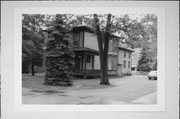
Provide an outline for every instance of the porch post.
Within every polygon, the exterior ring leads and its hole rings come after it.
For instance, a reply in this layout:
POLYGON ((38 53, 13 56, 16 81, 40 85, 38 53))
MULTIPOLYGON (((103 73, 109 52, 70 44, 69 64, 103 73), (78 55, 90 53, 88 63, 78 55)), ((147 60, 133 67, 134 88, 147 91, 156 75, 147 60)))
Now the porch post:
POLYGON ((81 57, 81 73, 84 73, 84 68, 82 67, 84 67, 83 63, 84 65, 83 60, 84 60, 83 53, 83 52, 80 53, 81 57))
POLYGON ((83 76, 85 80, 86 78, 86 65, 87 55, 88 54, 84 53, 84 58, 85 56, 84 61, 85 65, 84 66, 84 71, 83 75, 85 76, 83 76))

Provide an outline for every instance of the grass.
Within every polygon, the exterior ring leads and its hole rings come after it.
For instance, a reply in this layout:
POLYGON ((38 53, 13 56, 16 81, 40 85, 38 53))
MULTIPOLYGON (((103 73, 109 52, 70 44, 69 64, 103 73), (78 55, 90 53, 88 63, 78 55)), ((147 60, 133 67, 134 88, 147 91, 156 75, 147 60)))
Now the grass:
POLYGON ((47 90, 52 92, 52 94, 54 90, 67 90, 69 89, 78 90, 85 89, 83 90, 93 89, 108 88, 114 86, 112 85, 108 86, 104 85, 99 85, 100 81, 100 79, 86 79, 88 80, 80 79, 74 79, 73 82, 73 86, 68 87, 56 86, 45 85, 43 84, 44 82, 44 75, 39 75, 33 76, 29 74, 23 74, 22 77, 22 87, 25 88, 32 89, 37 92, 40 91, 47 91, 47 90))
POLYGON ((142 76, 124 76, 123 78, 115 77, 111 77, 110 80, 111 85, 99 85, 100 81, 97 77, 97 79, 74 79, 73 82, 73 86, 68 87, 56 86, 43 85, 44 79, 44 75, 40 75, 32 76, 29 74, 23 74, 22 77, 22 85, 24 93, 23 94, 23 103, 31 104, 37 103, 37 104, 41 103, 46 104, 52 103, 53 104, 109 104, 118 102, 129 102, 139 97, 153 92, 156 91, 156 81, 151 81, 146 78, 148 77, 142 76))

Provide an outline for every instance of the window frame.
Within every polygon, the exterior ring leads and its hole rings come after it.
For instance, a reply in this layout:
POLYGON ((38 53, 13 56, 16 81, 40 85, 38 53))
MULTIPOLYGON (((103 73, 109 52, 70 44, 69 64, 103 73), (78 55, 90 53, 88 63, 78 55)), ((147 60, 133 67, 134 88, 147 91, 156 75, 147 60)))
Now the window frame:
POLYGON ((124 58, 126 58, 126 52, 124 50, 124 58))
POLYGON ((73 47, 79 47, 80 45, 80 32, 74 32, 73 35, 73 47), (75 35, 78 35, 77 39, 75 39, 75 35), (77 45, 75 45, 75 42, 77 42, 77 45))
POLYGON ((130 70, 130 66, 131 62, 129 60, 128 62, 128 67, 130 70))
POLYGON ((129 60, 131 57, 131 53, 127 53, 129 54, 129 60))
POLYGON ((126 60, 124 60, 123 63, 123 68, 126 68, 126 60))

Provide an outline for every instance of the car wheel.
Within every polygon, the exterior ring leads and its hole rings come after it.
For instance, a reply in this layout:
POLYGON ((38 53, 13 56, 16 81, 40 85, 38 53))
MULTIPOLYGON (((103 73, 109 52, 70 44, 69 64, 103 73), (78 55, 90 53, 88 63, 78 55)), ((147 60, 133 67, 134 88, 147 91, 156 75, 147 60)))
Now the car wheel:
POLYGON ((150 81, 151 79, 151 77, 147 77, 149 78, 150 81))

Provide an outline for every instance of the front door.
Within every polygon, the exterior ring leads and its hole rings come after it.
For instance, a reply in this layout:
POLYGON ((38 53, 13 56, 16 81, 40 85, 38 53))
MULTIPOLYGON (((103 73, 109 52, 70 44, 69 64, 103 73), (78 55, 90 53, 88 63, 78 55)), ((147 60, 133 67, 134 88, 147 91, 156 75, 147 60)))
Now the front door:
POLYGON ((74 72, 80 72, 80 55, 76 55, 75 58, 75 65, 74 72))

